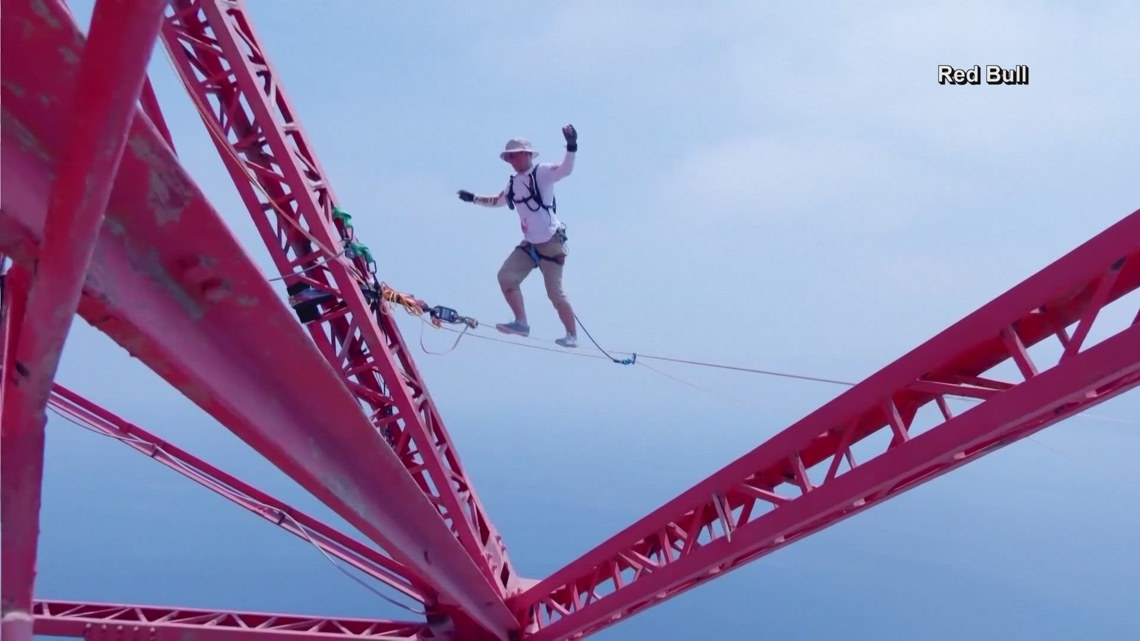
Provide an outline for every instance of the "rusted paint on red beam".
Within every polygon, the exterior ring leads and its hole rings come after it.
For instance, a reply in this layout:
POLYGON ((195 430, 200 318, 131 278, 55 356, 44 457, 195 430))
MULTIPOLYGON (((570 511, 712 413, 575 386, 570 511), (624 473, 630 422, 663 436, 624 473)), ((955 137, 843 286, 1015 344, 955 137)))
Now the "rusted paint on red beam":
POLYGON ((390 443, 485 578, 485 584, 468 584, 471 600, 495 602, 517 589, 517 578, 503 542, 480 501, 458 453, 386 303, 375 305, 382 295, 374 264, 362 251, 350 222, 335 215, 336 199, 332 177, 326 174, 289 97, 283 78, 262 45, 244 1, 236 0, 198 2, 178 0, 162 34, 181 75, 290 294, 300 294, 306 286, 321 293, 321 299, 297 307, 312 337, 390 443), (344 258, 332 255, 343 248, 344 258))
MULTIPOLYGON (((84 48, 69 98, 59 111, 66 143, 61 151, 49 198, 39 258, 32 267, 22 330, 17 337, 13 366, 4 399, 3 420, 4 462, 0 545, 3 549, 3 577, 0 583, 0 613, 3 635, 8 641, 31 641, 31 614, 39 527, 46 401, 79 300, 84 279, 144 80, 165 5, 164 0, 98 0, 94 7, 89 39, 84 48)), ((2 53, 5 57, 17 55, 11 50, 2 53)), ((5 6, 5 21, 11 19, 5 6)))
MULTIPOLYGON (((487 584, 434 507, 426 498, 310 339, 147 119, 136 118, 94 253, 79 308, 80 316, 130 352, 381 547, 439 594, 439 603, 471 613, 502 638, 517 623, 502 602, 471 600, 465 586, 487 584)), ((70 57, 83 48, 79 31, 58 2, 45 1, 38 12, 27 4, 5 0, 1 40, 35 65, 13 63, 17 56, 3 55, 2 138, 5 187, 0 194, 0 251, 26 264, 38 256, 52 166, 64 144, 57 97, 65 94, 76 73, 70 57)))

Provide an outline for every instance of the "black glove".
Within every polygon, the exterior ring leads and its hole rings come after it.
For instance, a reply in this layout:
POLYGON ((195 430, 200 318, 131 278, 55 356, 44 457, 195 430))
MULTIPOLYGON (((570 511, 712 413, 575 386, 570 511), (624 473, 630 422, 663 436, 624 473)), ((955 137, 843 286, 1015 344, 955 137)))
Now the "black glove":
POLYGON ((459 190, 458 195, 459 199, 465 202, 473 202, 474 198, 474 193, 464 190, 459 190))
POLYGON ((577 152, 577 132, 573 125, 569 124, 561 128, 567 144, 566 147, 569 152, 577 152))

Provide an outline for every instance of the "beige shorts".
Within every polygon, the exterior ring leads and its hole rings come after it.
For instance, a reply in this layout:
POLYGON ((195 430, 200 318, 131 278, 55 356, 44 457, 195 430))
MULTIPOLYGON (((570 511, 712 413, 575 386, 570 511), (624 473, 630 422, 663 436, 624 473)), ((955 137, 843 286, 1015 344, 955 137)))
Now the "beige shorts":
POLYGON ((514 248, 504 261, 498 273, 498 281, 504 292, 518 289, 525 278, 537 267, 542 273, 548 297, 556 307, 567 300, 562 287, 562 279, 564 264, 567 254, 565 245, 559 234, 555 234, 550 240, 543 243, 533 244, 534 248, 541 257, 536 265, 527 248, 529 244, 525 242, 514 248))

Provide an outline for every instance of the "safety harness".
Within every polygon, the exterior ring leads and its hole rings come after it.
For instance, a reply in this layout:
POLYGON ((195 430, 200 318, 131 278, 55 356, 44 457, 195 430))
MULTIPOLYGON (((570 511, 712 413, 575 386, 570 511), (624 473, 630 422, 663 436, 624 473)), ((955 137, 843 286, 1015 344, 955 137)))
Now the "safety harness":
MULTIPOLYGON (((535 212, 541 209, 551 213, 557 213, 557 197, 553 198, 550 206, 546 205, 537 183, 537 174, 538 165, 534 165, 528 175, 530 179, 530 194, 521 199, 515 199, 513 175, 508 181, 506 198, 508 207, 513 211, 516 204, 525 205, 530 211, 535 212)), ((539 254, 532 243, 524 240, 516 249, 526 252, 538 267, 540 260, 548 260, 557 264, 565 264, 565 254, 554 257, 539 254)), ((564 245, 568 240, 565 225, 560 225, 555 232, 564 245)))
POLYGON ((530 211, 535 212, 541 209, 545 210, 549 212, 557 213, 556 197, 552 200, 552 204, 548 207, 543 199, 538 186, 536 173, 539 165, 534 165, 529 173, 531 194, 525 198, 517 200, 514 198, 513 177, 509 178, 507 190, 507 205, 511 210, 515 210, 515 204, 525 204, 530 211), (532 202, 537 202, 538 206, 534 207, 530 206, 532 202))
MULTIPOLYGON (((533 243, 525 240, 515 248, 527 253, 534 262, 536 267, 540 265, 540 260, 547 260, 560 265, 564 265, 566 257, 565 253, 557 256, 548 256, 538 253, 533 243)), ((567 240, 567 236, 565 226, 561 226, 556 230, 555 235, 559 237, 565 247, 567 240)))

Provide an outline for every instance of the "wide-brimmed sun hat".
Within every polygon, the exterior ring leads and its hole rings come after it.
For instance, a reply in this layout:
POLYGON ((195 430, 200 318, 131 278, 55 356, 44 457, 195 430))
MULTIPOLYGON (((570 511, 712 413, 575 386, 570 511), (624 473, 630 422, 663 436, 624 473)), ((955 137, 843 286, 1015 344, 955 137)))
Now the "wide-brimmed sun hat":
POLYGON ((507 161, 507 154, 518 152, 525 152, 531 154, 532 159, 540 154, 533 149, 529 140, 522 138, 513 138, 508 140, 503 150, 499 155, 500 159, 507 161))

